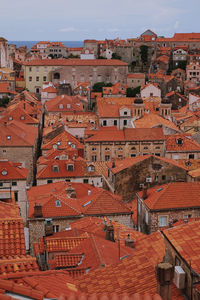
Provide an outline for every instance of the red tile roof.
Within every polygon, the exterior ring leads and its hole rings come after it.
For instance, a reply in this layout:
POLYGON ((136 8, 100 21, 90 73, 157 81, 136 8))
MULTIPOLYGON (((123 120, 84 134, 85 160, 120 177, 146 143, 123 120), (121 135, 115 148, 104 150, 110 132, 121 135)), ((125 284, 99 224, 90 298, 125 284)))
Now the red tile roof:
MULTIPOLYGON (((56 178, 77 177, 89 177, 100 176, 100 173, 95 170, 90 172, 89 170, 88 172, 88 165, 85 160, 81 158, 76 158, 78 159, 70 160, 72 159, 64 160, 56 160, 54 159, 44 162, 37 166, 43 169, 37 172, 37 179, 50 178, 56 178), (69 165, 73 165, 73 169, 72 171, 68 171, 67 166, 69 165), (53 168, 55 166, 57 166, 57 168, 56 173, 53 168)), ((1 164, 0 162, 0 166, 1 168, 1 164)))
POLYGON ((0 120, 1 123, 8 122, 11 120, 13 120, 24 123, 25 124, 37 125, 38 124, 38 120, 30 116, 23 108, 18 105, 12 109, 7 110, 4 114, 0 120))
MULTIPOLYGON (((26 180, 28 173, 28 169, 23 168, 21 163, 14 163, 5 159, 6 160, 0 159, 0 180, 10 180, 15 179, 26 180), (4 170, 7 171, 7 174, 5 175, 2 175, 2 171, 4 170)), ((5 172, 3 173, 5 174, 5 172)))
POLYGON ((65 149, 69 148, 69 145, 73 150, 72 145, 75 145, 75 149, 82 149, 84 148, 83 144, 78 141, 75 137, 66 131, 63 132, 59 134, 55 137, 49 141, 45 141, 47 142, 41 146, 42 150, 48 150, 53 149, 53 145, 57 145, 57 149, 61 150, 65 150, 65 149))
POLYGON ((83 106, 80 100, 77 96, 60 95, 52 99, 45 103, 46 108, 48 112, 61 112, 59 113, 66 112, 83 111, 83 106))
POLYGON ((0 138, 0 146, 9 147, 18 146, 31 147, 35 145, 36 140, 38 133, 38 129, 33 127, 32 126, 30 131, 30 126, 16 121, 12 121, 5 125, 0 124, 1 137, 0 138))
POLYGON ((139 79, 137 78, 144 79, 145 79, 145 74, 143 73, 129 73, 128 75, 127 73, 127 78, 134 78, 139 79))
POLYGON ((200 146, 196 141, 191 138, 188 137, 183 134, 176 133, 178 134, 170 135, 166 136, 166 151, 169 152, 183 152, 200 151, 200 146), (179 140, 183 142, 179 143, 178 142, 179 140))
POLYGON ((42 209, 43 217, 47 218, 50 217, 73 216, 81 216, 81 214, 88 215, 92 215, 127 214, 131 214, 131 212, 125 205, 121 200, 121 197, 111 193, 105 190, 92 186, 88 184, 77 183, 57 182, 57 183, 34 187, 30 188, 27 193, 29 202, 29 218, 33 218, 34 211, 34 207, 35 203, 42 205, 42 209), (76 195, 72 198, 67 197, 66 188, 74 188, 76 195), (60 201, 60 205, 56 207, 56 202, 58 200, 60 201))
POLYGON ((0 82, 0 95, 1 93, 4 94, 11 94, 15 95, 18 94, 14 91, 10 89, 10 84, 7 82, 0 82))
POLYGON ((47 87, 46 88, 42 90, 42 92, 55 93, 59 92, 58 91, 57 89, 51 86, 47 87))
POLYGON ((98 130, 94 130, 94 135, 86 139, 85 142, 102 141, 131 141, 135 140, 140 141, 149 140, 147 141, 156 140, 162 140, 166 139, 164 137, 162 128, 155 128, 149 129, 151 128, 146 128, 145 130, 142 128, 125 128, 124 130, 120 130, 115 127, 102 127, 98 130))
MULTIPOLYGON (((145 205, 151 210, 159 210, 180 209, 185 208, 200 207, 200 183, 196 182, 172 182, 174 183, 165 184, 161 186, 156 186, 152 188, 147 190, 147 197, 144 201, 145 205)), ((142 197, 142 192, 137 193, 141 199, 142 197)))
POLYGON ((20 217, 19 214, 19 207, 16 205, 8 203, 6 203, 2 201, 0 201, 0 220, 3 219, 9 219, 7 220, 14 219, 12 220, 17 219, 20 217))
POLYGON ((164 242, 161 234, 157 232, 138 241, 134 250, 134 256, 123 259, 119 264, 113 266, 109 266, 92 271, 75 281, 79 288, 83 291, 87 293, 92 293, 101 294, 103 291, 107 293, 111 293, 116 292, 119 296, 126 292, 130 295, 131 294, 136 292, 141 293, 148 292, 153 295, 156 291, 156 287, 157 285, 155 277, 155 265, 163 259, 165 248, 164 242))
POLYGON ((174 227, 166 230, 164 230, 164 235, 170 242, 175 248, 177 251, 187 263, 187 264, 191 266, 194 271, 199 274, 200 272, 200 259, 199 255, 200 251, 200 221, 196 221, 194 222, 193 222, 174 227))
POLYGON ((38 59, 37 60, 33 60, 29 62, 25 62, 25 65, 28 66, 128 66, 128 64, 120 60, 113 59, 107 60, 109 59, 93 59, 91 60, 77 59, 38 59))

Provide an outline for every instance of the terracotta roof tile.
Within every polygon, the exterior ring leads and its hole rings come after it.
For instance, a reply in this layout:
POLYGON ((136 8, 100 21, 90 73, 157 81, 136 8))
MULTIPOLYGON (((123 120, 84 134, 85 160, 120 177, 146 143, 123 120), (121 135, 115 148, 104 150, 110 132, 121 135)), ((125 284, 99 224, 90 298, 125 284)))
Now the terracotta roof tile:
POLYGON ((200 262, 199 258, 200 246, 200 221, 197 221, 193 222, 174 227, 166 230, 164 230, 164 234, 170 242, 176 249, 182 257, 189 264, 196 273, 200 273, 200 262))
POLYGON ((183 134, 173 134, 175 135, 170 135, 166 136, 166 151, 168 152, 172 151, 173 152, 196 151, 200 152, 200 146, 196 141, 191 138, 188 137, 183 134), (179 141, 180 139, 180 143, 179 141))
POLYGON ((91 60, 77 59, 52 59, 54 60, 46 59, 36 59, 38 60, 33 60, 29 62, 25 62, 25 65, 30 66, 128 66, 128 64, 120 60, 110 59, 111 60, 103 59, 95 59, 91 60))
POLYGON ((1 160, 0 158, 0 181, 3 180, 8 180, 15 179, 26 180, 27 178, 28 173, 28 169, 23 168, 21 163, 14 163, 10 161, 6 160, 1 160), (2 175, 2 171, 7 171, 3 173, 6 175, 2 175), (7 172, 7 174, 5 173, 7 172))
MULTIPOLYGON (((200 207, 200 183, 196 182, 172 182, 174 183, 165 184, 161 186, 156 186, 148 190, 148 197, 144 201, 145 205, 152 210, 166 210, 180 208, 185 208, 200 207), (192 203, 191 201, 192 198, 192 203)), ((142 191, 137 194, 142 198, 142 191)))

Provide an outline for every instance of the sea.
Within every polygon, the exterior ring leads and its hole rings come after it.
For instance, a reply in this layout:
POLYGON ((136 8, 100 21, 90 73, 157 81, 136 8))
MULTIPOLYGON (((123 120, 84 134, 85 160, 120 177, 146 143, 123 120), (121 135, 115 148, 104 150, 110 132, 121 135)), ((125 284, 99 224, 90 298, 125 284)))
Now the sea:
MULTIPOLYGON (((8 41, 8 44, 14 44, 18 47, 25 46, 30 50, 32 46, 36 44, 36 43, 40 41, 8 41)), ((62 44, 70 48, 71 47, 82 47, 83 45, 83 41, 58 41, 60 42, 64 43, 62 44)))

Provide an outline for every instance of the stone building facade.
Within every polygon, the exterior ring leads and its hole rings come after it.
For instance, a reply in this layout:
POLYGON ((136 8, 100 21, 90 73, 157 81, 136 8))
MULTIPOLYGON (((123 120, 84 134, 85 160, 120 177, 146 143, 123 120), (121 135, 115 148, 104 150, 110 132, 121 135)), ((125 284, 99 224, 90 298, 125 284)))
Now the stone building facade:
POLYGON ((165 139, 163 133, 162 128, 145 129, 145 133, 142 128, 126 128, 123 130, 119 130, 114 127, 107 128, 102 127, 98 133, 91 137, 85 140, 85 156, 86 160, 91 161, 101 161, 103 160, 108 161, 112 159, 121 158, 132 157, 150 154, 155 154, 159 156, 164 156, 165 150, 165 139))
POLYGON ((37 60, 29 62, 28 61, 24 67, 25 69, 25 76, 26 88, 31 92, 41 93, 40 92, 44 81, 51 81, 55 84, 62 82, 69 83, 72 88, 76 87, 78 82, 89 82, 91 86, 95 83, 100 82, 110 82, 114 84, 119 81, 122 83, 126 83, 126 76, 128 72, 128 64, 119 60, 115 60, 113 59, 109 60, 103 59, 99 60, 95 59, 91 60, 71 59, 47 60, 37 60))
POLYGON ((124 159, 126 160, 120 160, 113 162, 107 163, 108 176, 104 178, 105 184, 109 187, 111 191, 117 194, 122 196, 122 198, 128 201, 133 199, 137 191, 141 190, 141 188, 144 184, 148 184, 149 187, 158 184, 162 184, 167 183, 173 181, 186 181, 187 175, 187 170, 176 163, 172 160, 169 160, 165 158, 148 155, 146 156, 139 157, 124 159))

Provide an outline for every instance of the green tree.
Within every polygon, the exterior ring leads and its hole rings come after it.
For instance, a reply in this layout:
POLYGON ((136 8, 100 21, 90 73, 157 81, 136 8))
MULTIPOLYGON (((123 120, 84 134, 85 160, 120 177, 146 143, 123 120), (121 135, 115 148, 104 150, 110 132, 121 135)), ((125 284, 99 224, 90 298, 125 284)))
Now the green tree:
POLYGON ((141 86, 139 86, 135 88, 127 88, 126 93, 126 97, 134 97, 141 92, 140 91, 141 86))
POLYGON ((112 53, 112 59, 116 59, 121 60, 121 56, 115 53, 112 53))
POLYGON ((107 84, 103 82, 99 82, 94 84, 92 89, 94 93, 95 92, 102 92, 104 86, 105 87, 111 87, 112 85, 112 83, 107 83, 107 84))

